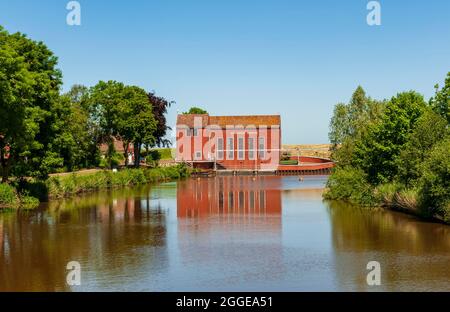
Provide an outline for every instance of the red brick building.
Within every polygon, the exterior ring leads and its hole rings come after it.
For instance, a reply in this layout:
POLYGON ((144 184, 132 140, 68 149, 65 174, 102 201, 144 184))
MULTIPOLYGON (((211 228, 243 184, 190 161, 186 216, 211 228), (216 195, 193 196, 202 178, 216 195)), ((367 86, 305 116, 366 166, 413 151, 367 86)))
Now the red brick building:
POLYGON ((265 170, 272 171, 278 168, 281 150, 281 119, 279 115, 249 116, 210 116, 206 114, 199 115, 193 114, 186 114, 177 116, 176 134, 177 146, 176 161, 192 163, 196 167, 207 167, 228 170, 265 170))

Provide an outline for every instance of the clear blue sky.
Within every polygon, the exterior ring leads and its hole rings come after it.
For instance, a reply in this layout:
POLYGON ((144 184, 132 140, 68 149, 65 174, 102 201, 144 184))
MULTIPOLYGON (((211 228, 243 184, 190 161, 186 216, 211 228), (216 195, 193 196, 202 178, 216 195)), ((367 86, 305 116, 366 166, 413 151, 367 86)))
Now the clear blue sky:
POLYGON ((338 102, 347 102, 356 86, 360 83, 373 98, 388 98, 400 91, 415 89, 429 98, 434 92, 434 84, 442 82, 450 67, 450 0, 381 0, 382 12, 382 26, 369 27, 366 22, 368 0, 257 1, 253 0, 134 0, 130 1, 80 0, 82 11, 82 25, 77 27, 66 26, 66 0, 0 0, 0 24, 11 32, 22 31, 35 40, 43 40, 59 58, 59 66, 63 72, 65 91, 75 82, 91 86, 99 80, 115 80, 137 85, 177 102, 171 111, 169 119, 173 125, 177 110, 183 111, 194 105, 203 107, 213 114, 267 114, 280 113, 282 117, 284 143, 327 143, 328 126, 334 105, 338 102))

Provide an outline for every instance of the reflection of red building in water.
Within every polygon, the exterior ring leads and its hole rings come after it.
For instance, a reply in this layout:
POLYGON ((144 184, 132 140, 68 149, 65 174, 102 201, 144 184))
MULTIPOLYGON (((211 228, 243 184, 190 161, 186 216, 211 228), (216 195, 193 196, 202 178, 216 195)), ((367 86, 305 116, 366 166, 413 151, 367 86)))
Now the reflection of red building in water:
POLYGON ((186 274, 185 279, 191 281, 195 281, 201 290, 213 289, 227 291, 231 289, 249 290, 254 288, 255 278, 258 282, 272 278, 282 278, 286 269, 283 261, 281 181, 280 177, 260 176, 255 178, 250 176, 219 176, 210 179, 190 180, 178 182, 177 193, 177 241, 180 261, 183 267, 192 268, 190 273, 186 274))
POLYGON ((202 179, 194 182, 192 181, 179 182, 177 193, 177 208, 178 218, 200 218, 215 215, 231 214, 238 215, 281 215, 281 201, 280 180, 272 177, 262 177, 256 178, 248 176, 231 177, 224 176, 213 179, 202 179))

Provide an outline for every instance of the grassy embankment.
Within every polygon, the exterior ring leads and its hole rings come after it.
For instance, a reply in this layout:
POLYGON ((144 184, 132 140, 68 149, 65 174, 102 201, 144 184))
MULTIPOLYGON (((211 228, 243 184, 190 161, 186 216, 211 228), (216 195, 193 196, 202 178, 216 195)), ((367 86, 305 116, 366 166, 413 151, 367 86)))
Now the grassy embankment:
POLYGON ((324 198, 328 200, 339 200, 367 207, 382 207, 411 214, 425 219, 434 220, 438 220, 450 224, 450 203, 448 199, 448 183, 441 181, 434 176, 426 173, 415 186, 407 186, 398 182, 383 183, 377 186, 374 186, 368 183, 363 172, 356 168, 336 168, 328 180, 327 187, 324 193, 324 198))
POLYGON ((296 156, 296 152, 297 148, 300 152, 300 156, 316 157, 330 159, 331 155, 331 145, 329 144, 310 144, 294 145, 290 144, 292 145, 283 145, 282 149, 290 151, 292 155, 296 156))
POLYGON ((11 210, 20 208, 25 209, 31 209, 36 208, 39 204, 39 200, 32 196, 27 195, 27 193, 19 193, 14 186, 4 183, 0 183, 0 211, 5 210, 11 210))
POLYGON ((126 169, 115 172, 108 170, 80 174, 74 173, 51 177, 45 181, 29 181, 20 183, 17 185, 0 184, 0 209, 32 209, 37 207, 41 201, 73 196, 78 194, 96 191, 102 189, 139 185, 150 183, 155 183, 181 179, 190 176, 190 171, 184 164, 170 167, 147 169, 126 169))

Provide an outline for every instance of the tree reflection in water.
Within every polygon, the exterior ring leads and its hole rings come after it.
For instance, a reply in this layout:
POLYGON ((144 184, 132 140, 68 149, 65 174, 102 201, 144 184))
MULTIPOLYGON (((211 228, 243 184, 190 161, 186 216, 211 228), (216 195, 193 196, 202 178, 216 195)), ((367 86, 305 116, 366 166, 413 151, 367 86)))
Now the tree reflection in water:
POLYGON ((327 177, 305 177, 302 182, 296 177, 256 177, 232 176, 184 181, 100 192, 67 200, 53 201, 32 212, 16 212, 0 214, 0 291, 82 291, 86 290, 141 291, 167 290, 184 291, 214 290, 218 291, 343 290, 450 290, 450 226, 424 222, 413 217, 391 211, 367 209, 336 202, 324 202, 321 197, 327 177), (368 288, 366 281, 368 261, 380 261, 382 271, 382 285, 378 288, 368 288), (79 261, 82 269, 82 286, 66 287, 66 264, 71 261, 79 261))
POLYGON ((393 291, 405 288, 413 290, 449 289, 450 273, 449 267, 450 261, 450 227, 437 223, 425 222, 414 217, 399 213, 382 209, 375 209, 365 208, 341 202, 327 202, 332 228, 332 240, 336 265, 335 273, 339 281, 349 289, 362 291, 374 289, 367 286, 366 279, 366 266, 369 261, 377 261, 381 263, 382 271, 382 286, 377 290, 393 291))
POLYGON ((69 261, 80 261, 83 272, 83 287, 107 288, 109 284, 127 284, 126 276, 133 275, 133 270, 140 271, 142 266, 153 267, 148 262, 157 261, 161 264, 167 264, 167 252, 164 252, 166 241, 166 228, 165 213, 157 207, 150 207, 148 196, 149 188, 145 187, 138 190, 127 189, 101 192, 69 200, 53 201, 38 211, 32 212, 22 212, 0 215, 0 291, 58 291, 70 290, 66 284, 66 266, 69 261), (146 249, 150 246, 161 249, 156 256, 146 249), (85 284, 96 281, 93 285, 85 284))

